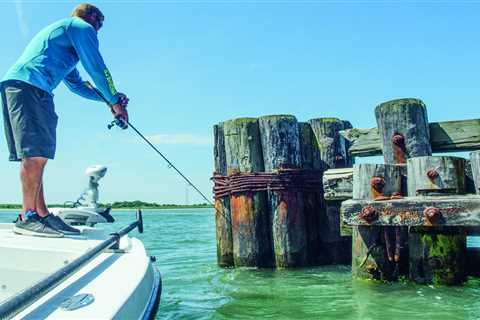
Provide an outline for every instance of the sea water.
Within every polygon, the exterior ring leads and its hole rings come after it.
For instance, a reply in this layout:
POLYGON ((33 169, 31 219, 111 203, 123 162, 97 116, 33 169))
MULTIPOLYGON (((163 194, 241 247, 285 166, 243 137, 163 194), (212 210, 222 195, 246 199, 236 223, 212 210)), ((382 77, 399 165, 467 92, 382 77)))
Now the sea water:
MULTIPOLYGON (((236 269, 223 269, 216 266, 215 224, 213 209, 177 209, 173 210, 143 210, 145 233, 139 234, 135 231, 131 235, 140 238, 144 243, 149 254, 157 257, 156 263, 162 275, 163 290, 157 319, 361 319, 453 319, 480 319, 480 281, 472 279, 463 286, 455 287, 418 285, 402 283, 382 284, 365 281, 352 281, 349 266, 331 266, 277 271, 242 268, 236 269)), ((113 230, 118 229, 135 219, 135 211, 113 211, 117 222, 107 226, 113 230)), ((0 213, 0 222, 10 221, 16 216, 12 211, 0 213)))

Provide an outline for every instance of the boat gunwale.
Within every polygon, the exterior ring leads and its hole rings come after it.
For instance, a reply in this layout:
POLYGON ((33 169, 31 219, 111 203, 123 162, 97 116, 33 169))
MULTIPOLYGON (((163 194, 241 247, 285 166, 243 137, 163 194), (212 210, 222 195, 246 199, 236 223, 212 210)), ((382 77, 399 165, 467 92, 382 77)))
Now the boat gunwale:
POLYGON ((154 262, 150 260, 150 265, 152 266, 154 281, 153 288, 150 295, 149 300, 146 306, 142 317, 140 318, 143 320, 150 320, 155 319, 157 312, 159 307, 162 289, 162 281, 160 273, 154 262))

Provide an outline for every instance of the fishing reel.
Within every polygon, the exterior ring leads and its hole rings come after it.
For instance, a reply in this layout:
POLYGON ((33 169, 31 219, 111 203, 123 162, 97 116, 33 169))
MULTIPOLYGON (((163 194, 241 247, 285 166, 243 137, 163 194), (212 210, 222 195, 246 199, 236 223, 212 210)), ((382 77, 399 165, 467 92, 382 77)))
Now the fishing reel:
POLYGON ((128 128, 128 124, 122 119, 118 117, 119 118, 115 118, 111 123, 107 125, 107 127, 109 130, 116 126, 120 127, 122 129, 126 129, 128 128))

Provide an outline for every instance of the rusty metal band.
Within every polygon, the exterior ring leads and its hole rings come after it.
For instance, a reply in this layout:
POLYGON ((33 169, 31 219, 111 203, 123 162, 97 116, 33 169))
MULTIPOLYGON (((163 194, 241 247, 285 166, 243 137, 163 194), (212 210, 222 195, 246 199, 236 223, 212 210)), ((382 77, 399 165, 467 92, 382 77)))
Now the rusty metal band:
POLYGON ((237 173, 225 176, 215 173, 211 179, 214 183, 213 191, 215 199, 237 194, 267 191, 282 191, 286 190, 290 191, 311 192, 321 191, 323 187, 322 180, 322 175, 323 171, 318 170, 296 169, 281 169, 274 172, 237 173))

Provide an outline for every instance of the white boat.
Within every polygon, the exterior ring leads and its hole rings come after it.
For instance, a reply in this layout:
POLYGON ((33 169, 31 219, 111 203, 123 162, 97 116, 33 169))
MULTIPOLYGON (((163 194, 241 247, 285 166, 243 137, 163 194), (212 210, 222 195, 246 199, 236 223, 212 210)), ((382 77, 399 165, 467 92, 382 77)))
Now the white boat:
POLYGON ((55 214, 80 229, 82 234, 75 236, 66 236, 62 238, 46 238, 17 235, 12 232, 13 224, 0 224, 0 319, 154 319, 159 303, 161 291, 161 277, 153 262, 154 258, 148 256, 143 244, 139 239, 128 236, 128 232, 136 228, 143 233, 143 220, 139 210, 134 222, 112 234, 97 226, 101 222, 112 221, 108 213, 98 207, 98 181, 105 173, 106 167, 97 166, 87 169, 87 173, 90 177, 89 187, 73 208, 55 210, 55 214))

